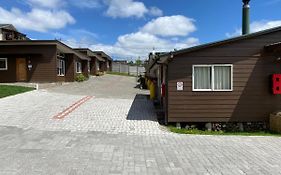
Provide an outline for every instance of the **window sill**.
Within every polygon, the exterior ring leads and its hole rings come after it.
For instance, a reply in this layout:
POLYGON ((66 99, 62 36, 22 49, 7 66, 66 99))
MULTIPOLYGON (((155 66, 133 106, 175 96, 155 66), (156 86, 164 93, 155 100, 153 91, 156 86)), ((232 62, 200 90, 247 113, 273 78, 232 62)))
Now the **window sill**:
POLYGON ((64 77, 66 75, 56 75, 59 77, 64 77))
POLYGON ((232 92, 234 90, 213 90, 213 92, 232 92))
POLYGON ((234 90, 191 90, 194 92, 231 92, 234 90))
POLYGON ((3 70, 1 67, 0 71, 4 71, 9 70, 4 68, 3 67, 3 70))

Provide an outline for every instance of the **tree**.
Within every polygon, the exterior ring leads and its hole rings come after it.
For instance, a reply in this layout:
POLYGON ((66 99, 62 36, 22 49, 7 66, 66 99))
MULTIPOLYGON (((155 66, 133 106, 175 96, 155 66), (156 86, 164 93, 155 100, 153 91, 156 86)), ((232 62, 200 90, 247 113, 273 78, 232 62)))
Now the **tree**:
POLYGON ((138 58, 135 62, 136 65, 140 66, 142 63, 143 62, 139 59, 138 58))
POLYGON ((128 64, 129 65, 134 65, 133 61, 129 61, 128 64))

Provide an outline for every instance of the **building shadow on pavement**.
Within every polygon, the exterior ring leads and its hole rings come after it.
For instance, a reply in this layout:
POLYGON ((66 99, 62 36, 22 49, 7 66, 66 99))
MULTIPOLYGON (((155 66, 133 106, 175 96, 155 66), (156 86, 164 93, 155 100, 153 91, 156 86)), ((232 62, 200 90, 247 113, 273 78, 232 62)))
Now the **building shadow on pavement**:
POLYGON ((153 102, 149 100, 149 96, 144 94, 137 94, 135 97, 128 114, 127 116, 127 120, 142 120, 157 121, 157 116, 154 109, 153 102))

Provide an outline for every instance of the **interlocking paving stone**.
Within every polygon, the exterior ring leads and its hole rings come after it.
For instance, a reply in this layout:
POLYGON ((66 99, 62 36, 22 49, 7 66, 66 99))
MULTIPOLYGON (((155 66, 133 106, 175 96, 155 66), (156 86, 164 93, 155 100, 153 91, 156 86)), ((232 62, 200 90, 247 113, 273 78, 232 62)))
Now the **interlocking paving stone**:
MULTIPOLYGON (((166 174, 274 174, 281 174, 281 139, 277 137, 214 136, 180 135, 167 132, 158 125, 152 104, 145 96, 140 94, 139 90, 130 90, 136 96, 118 94, 118 88, 111 87, 111 96, 101 96, 103 90, 99 90, 99 95, 85 103, 61 120, 56 120, 52 117, 87 95, 94 95, 88 92, 78 93, 75 88, 77 84, 75 83, 73 89, 69 83, 64 94, 64 86, 48 90, 40 90, 0 99, 0 174, 81 174, 157 174, 161 175, 166 174)), ((107 78, 113 85, 112 76, 107 76, 98 79, 105 83, 107 78)), ((95 86, 95 78, 86 83, 86 87, 95 86)), ((128 84, 132 84, 133 79, 128 79, 128 84)), ((127 82, 122 77, 122 83, 127 82)), ((99 86, 105 85, 99 81, 99 86)), ((120 79, 116 79, 117 86, 120 79)), ((96 91, 102 87, 95 87, 96 91)))

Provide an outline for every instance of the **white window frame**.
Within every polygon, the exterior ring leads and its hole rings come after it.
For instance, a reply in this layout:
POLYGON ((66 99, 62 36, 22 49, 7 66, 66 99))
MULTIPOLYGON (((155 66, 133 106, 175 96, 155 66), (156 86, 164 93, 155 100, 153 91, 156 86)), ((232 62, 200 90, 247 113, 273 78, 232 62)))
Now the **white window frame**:
POLYGON ((202 91, 206 91, 223 92, 229 92, 233 91, 233 65, 231 64, 208 64, 204 65, 192 65, 192 91, 198 91, 198 92, 202 91), (211 89, 195 89, 194 86, 194 68, 196 67, 211 67, 211 89), (231 71, 230 80, 230 89, 215 89, 214 86, 214 67, 220 67, 218 66, 225 67, 230 67, 231 71))
POLYGON ((90 61, 87 62, 88 72, 89 74, 91 71, 90 62, 90 61))
POLYGON ((99 71, 100 69, 100 64, 98 60, 96 62, 96 71, 99 71))
POLYGON ((61 72, 60 70, 58 74, 57 72, 57 76, 65 76, 65 68, 66 70, 65 64, 65 60, 61 59, 57 59, 57 69, 61 69, 61 72))
POLYGON ((8 59, 6 58, 0 58, 0 60, 4 60, 5 62, 5 68, 0 68, 0 70, 8 70, 8 59))
POLYGON ((76 61, 76 73, 82 73, 82 63, 78 61, 76 61), (78 70, 77 66, 79 65, 80 70, 78 70))

